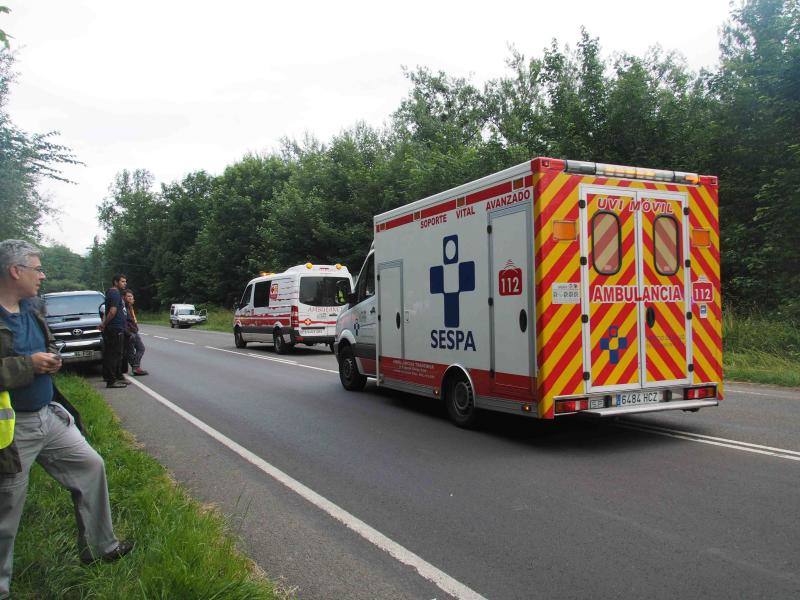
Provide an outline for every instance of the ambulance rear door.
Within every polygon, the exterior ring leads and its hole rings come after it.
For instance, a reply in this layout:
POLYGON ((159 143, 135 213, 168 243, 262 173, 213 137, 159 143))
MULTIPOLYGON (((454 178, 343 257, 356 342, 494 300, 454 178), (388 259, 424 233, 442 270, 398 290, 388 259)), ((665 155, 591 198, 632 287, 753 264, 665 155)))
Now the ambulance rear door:
POLYGON ((581 186, 581 271, 584 378, 587 392, 620 391, 688 382, 691 331, 687 317, 687 267, 684 261, 688 248, 688 232, 685 224, 686 194, 649 189, 640 190, 619 186, 581 186))

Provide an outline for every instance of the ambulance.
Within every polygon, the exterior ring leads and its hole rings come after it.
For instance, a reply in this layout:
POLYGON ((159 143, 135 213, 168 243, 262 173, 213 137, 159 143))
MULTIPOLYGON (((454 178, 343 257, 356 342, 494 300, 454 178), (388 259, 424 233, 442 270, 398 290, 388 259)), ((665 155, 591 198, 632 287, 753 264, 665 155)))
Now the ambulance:
POLYGON ((345 305, 353 284, 348 269, 342 265, 319 265, 308 263, 290 268, 282 273, 266 273, 248 282, 235 309, 233 323, 234 341, 237 348, 244 348, 250 342, 272 343, 277 354, 286 354, 298 343, 310 346, 321 344, 333 346, 337 316, 345 305))
POLYGON ((335 349, 342 385, 349 390, 362 390, 368 377, 376 379, 377 385, 444 400, 451 419, 460 427, 474 426, 482 409, 548 419, 577 414, 607 417, 671 410, 693 411, 717 405, 723 397, 722 372, 718 178, 682 172, 541 157, 374 217, 374 240, 346 308, 337 320, 335 349))

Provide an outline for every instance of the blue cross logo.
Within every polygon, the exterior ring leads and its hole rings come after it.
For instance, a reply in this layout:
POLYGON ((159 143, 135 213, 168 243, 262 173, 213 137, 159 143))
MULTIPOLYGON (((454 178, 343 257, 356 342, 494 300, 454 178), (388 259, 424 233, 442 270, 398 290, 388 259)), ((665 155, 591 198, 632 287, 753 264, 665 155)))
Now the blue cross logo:
POLYGON ((619 330, 618 326, 611 325, 609 328, 607 337, 601 338, 600 343, 601 350, 608 350, 610 354, 609 357, 609 362, 616 365, 619 361, 621 351, 626 349, 628 344, 627 337, 619 337, 619 330))
POLYGON ((432 266, 429 273, 430 279, 430 294, 442 294, 444 299, 444 326, 450 328, 458 328, 460 323, 459 304, 459 297, 461 292, 470 292, 475 290, 475 261, 459 262, 458 235, 451 235, 443 238, 442 256, 444 265, 432 266), (452 280, 449 276, 446 282, 445 269, 448 275, 453 275, 452 280), (457 285, 453 280, 457 272, 457 285))
POLYGON ((353 323, 353 328, 356 336, 358 336, 359 332, 360 325, 358 320, 355 320, 354 325, 353 323))

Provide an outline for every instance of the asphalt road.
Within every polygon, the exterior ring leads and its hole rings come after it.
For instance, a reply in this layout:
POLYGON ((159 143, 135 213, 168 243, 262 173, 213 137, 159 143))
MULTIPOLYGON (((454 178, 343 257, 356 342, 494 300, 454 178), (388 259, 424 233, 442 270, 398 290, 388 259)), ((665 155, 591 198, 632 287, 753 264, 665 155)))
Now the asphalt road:
POLYGON ((282 358, 260 344, 237 351, 231 334, 144 326, 148 376, 136 380, 160 397, 132 384, 127 390, 102 390, 130 432, 203 502, 214 503, 229 516, 245 550, 268 575, 301 598, 708 598, 798 598, 800 589, 800 391, 730 384, 722 406, 695 413, 666 413, 614 421, 576 418, 547 423, 503 415, 490 415, 481 431, 464 431, 452 426, 438 402, 368 387, 364 393, 345 392, 338 380, 335 357, 327 350, 303 349, 282 358), (167 400, 219 433, 216 439, 166 406, 167 400))

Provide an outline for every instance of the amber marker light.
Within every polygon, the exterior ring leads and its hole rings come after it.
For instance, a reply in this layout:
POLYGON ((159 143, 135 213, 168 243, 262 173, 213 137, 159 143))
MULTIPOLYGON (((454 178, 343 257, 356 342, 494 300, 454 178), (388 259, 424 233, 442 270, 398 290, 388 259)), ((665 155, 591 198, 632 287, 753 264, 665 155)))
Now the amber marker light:
POLYGON ((711 244, 710 233, 710 229, 691 229, 691 245, 695 247, 709 247, 711 244))
POLYGON ((341 264, 337 263, 335 266, 335 267, 337 270, 341 270, 342 266, 341 264))
POLYGON ((577 229, 575 221, 555 221, 553 224, 553 239, 556 241, 574 241, 577 237, 577 229))
POLYGON ((313 266, 312 263, 308 262, 309 263, 305 263, 307 264, 305 265, 307 269, 312 269, 313 266))

